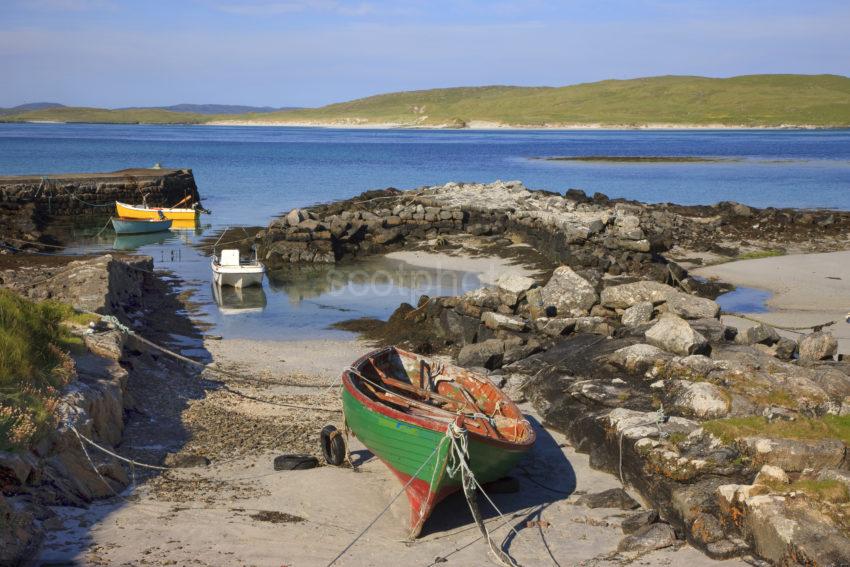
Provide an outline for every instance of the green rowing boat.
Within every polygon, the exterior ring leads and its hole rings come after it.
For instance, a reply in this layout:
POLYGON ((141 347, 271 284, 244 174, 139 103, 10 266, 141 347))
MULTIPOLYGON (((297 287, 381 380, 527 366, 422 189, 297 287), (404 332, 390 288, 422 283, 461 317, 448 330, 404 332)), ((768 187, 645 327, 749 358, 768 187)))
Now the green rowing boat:
POLYGON ((440 365, 418 355, 393 347, 389 347, 364 355, 343 373, 343 405, 346 427, 397 476, 404 486, 410 505, 410 537, 417 537, 434 508, 441 500, 462 487, 456 435, 452 432, 462 431, 465 439, 464 461, 478 483, 483 484, 504 477, 531 447, 535 439, 535 432, 515 404, 485 376, 451 365, 440 365))

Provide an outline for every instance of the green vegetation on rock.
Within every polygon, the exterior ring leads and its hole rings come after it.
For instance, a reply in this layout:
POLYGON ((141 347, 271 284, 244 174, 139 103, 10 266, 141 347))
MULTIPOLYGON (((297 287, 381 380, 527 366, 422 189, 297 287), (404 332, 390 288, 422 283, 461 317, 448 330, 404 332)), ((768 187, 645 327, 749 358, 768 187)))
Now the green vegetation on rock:
POLYGON ((0 389, 0 450, 10 450, 24 447, 40 437, 54 422, 58 390, 74 376, 74 363, 65 350, 74 346, 75 340, 61 323, 70 317, 75 323, 80 323, 69 306, 50 301, 37 303, 20 297, 8 290, 0 289, 0 389))
POLYGON ((827 415, 820 418, 810 418, 800 417, 792 421, 778 420, 769 422, 765 417, 758 416, 736 417, 706 421, 702 425, 705 430, 728 443, 744 437, 756 437, 798 439, 815 439, 836 438, 850 446, 850 416, 827 415))
POLYGON ((391 124, 412 127, 464 128, 468 126, 495 125, 530 127, 566 126, 638 127, 647 125, 666 126, 723 126, 768 127, 789 126, 850 127, 850 78, 836 75, 784 75, 750 75, 719 79, 693 76, 665 76, 623 80, 611 80, 560 87, 526 87, 504 86, 465 87, 389 93, 316 108, 235 115, 206 115, 151 109, 108 110, 83 108, 50 108, 3 116, 0 120, 15 121, 51 120, 73 122, 160 123, 200 123, 225 120, 242 122, 341 125, 391 124))

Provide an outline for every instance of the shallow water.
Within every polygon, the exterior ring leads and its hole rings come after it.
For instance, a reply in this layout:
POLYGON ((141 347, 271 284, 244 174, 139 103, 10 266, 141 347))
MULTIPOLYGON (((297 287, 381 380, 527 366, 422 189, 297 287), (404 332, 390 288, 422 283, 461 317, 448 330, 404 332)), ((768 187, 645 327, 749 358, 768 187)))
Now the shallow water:
MULTIPOLYGON (((108 227, 96 241, 90 237, 101 227, 73 228, 71 252, 110 250, 136 251, 153 256, 157 268, 169 269, 189 284, 214 332, 232 337, 297 338, 351 335, 326 328, 335 321, 360 316, 385 317, 402 301, 414 303, 420 293, 435 295, 461 292, 479 285, 473 274, 455 273, 449 277, 463 284, 446 284, 434 273, 417 269, 418 282, 409 266, 368 263, 309 274, 296 281, 278 276, 266 282, 262 292, 225 293, 216 299, 210 286, 209 258, 190 246, 228 226, 265 225, 273 216, 297 206, 350 197, 365 190, 390 186, 407 188, 450 181, 491 181, 497 179, 521 179, 529 187, 563 191, 572 187, 645 201, 703 204, 732 199, 758 206, 832 207, 850 210, 850 130, 800 131, 465 131, 369 130, 248 127, 24 124, 0 124, 0 174, 106 171, 161 163, 165 166, 192 168, 205 204, 215 214, 203 217, 204 229, 117 239, 108 227), (685 156, 724 159, 686 162, 552 161, 533 159, 548 156, 685 156), (374 283, 364 287, 364 269, 370 277, 383 270, 374 283)), ((753 310, 759 302, 739 295, 725 298, 730 310, 753 310)))
POLYGON ((737 287, 736 289, 718 296, 716 300, 724 313, 764 313, 768 311, 767 301, 772 297, 772 293, 768 291, 753 288, 743 287, 737 287))

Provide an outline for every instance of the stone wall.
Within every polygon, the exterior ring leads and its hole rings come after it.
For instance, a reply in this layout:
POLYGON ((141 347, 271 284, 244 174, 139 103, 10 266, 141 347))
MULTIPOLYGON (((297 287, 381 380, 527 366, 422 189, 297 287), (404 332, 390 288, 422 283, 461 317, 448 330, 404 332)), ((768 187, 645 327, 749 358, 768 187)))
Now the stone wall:
POLYGON ((126 169, 109 173, 96 173, 6 176, 0 178, 0 206, 22 207, 31 204, 35 204, 35 214, 46 216, 89 215, 115 211, 110 208, 116 200, 131 203, 141 203, 143 194, 147 196, 147 204, 159 206, 173 205, 190 194, 193 202, 200 200, 192 171, 188 169, 126 169))

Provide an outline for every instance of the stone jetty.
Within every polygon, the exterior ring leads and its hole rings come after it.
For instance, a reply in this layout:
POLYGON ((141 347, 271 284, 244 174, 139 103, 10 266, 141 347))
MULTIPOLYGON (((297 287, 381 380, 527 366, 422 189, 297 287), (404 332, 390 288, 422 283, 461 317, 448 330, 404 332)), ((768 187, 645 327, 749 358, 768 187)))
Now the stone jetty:
POLYGON ((151 169, 135 168, 106 173, 43 174, 0 177, 0 243, 4 236, 16 239, 17 246, 21 246, 21 241, 38 241, 50 220, 88 215, 114 214, 114 201, 141 203, 144 197, 149 205, 160 206, 173 205, 188 195, 196 202, 200 197, 191 169, 151 169))

